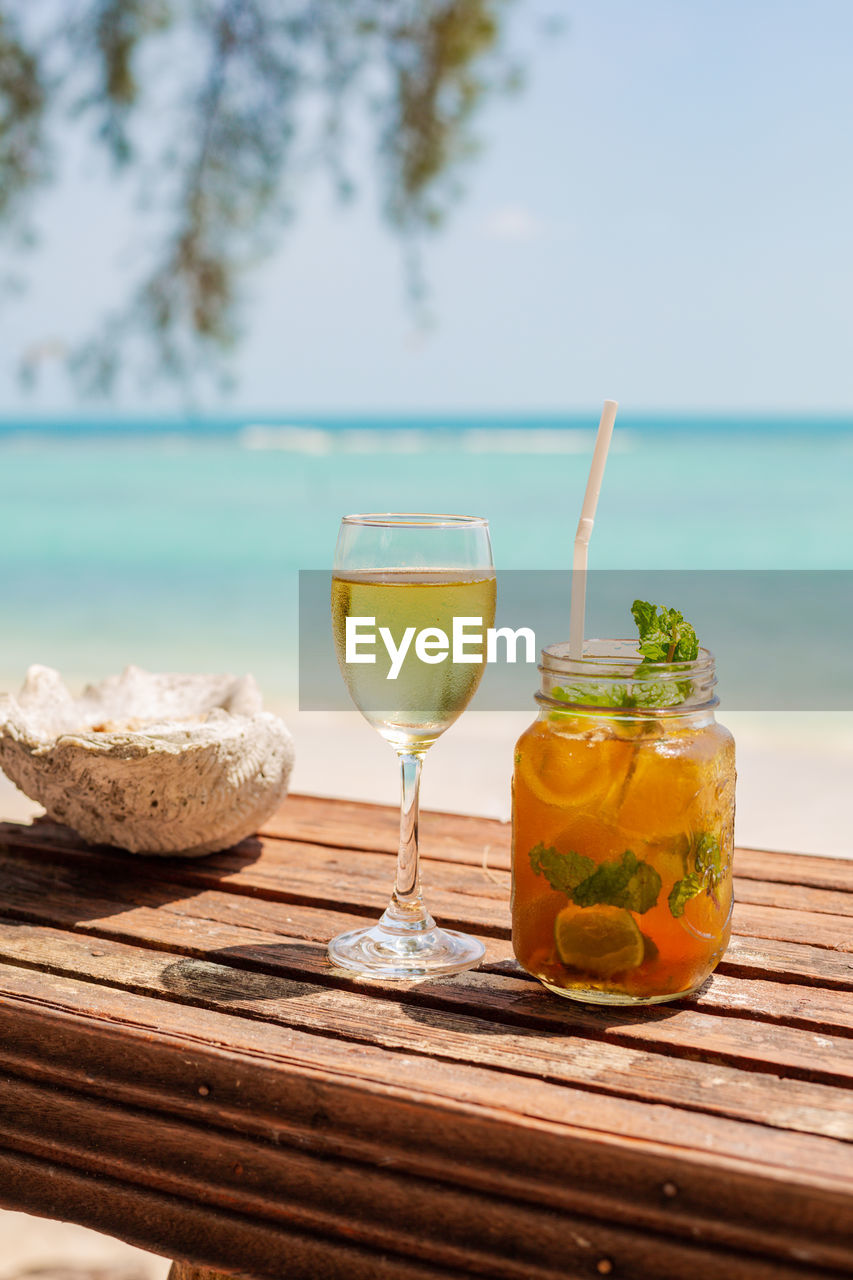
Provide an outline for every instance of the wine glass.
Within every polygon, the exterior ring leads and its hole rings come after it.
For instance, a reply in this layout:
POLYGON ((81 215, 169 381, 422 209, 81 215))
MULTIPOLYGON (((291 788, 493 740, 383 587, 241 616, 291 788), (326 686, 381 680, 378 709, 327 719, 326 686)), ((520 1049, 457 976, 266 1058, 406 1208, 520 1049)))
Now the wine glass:
POLYGON ((395 887, 388 907, 377 924, 344 933, 331 940, 327 953, 334 964, 366 976, 406 981, 454 973, 476 964, 485 952, 482 942, 456 931, 439 929, 422 900, 418 864, 418 799, 422 759, 427 750, 464 710, 480 682, 485 654, 485 631, 494 621, 496 586, 487 520, 475 517, 427 514, 361 514, 346 516, 341 522, 332 581, 332 621, 337 658, 347 687, 358 709, 396 751, 402 767, 401 825, 395 887), (454 618, 466 629, 469 639, 453 653, 454 618))

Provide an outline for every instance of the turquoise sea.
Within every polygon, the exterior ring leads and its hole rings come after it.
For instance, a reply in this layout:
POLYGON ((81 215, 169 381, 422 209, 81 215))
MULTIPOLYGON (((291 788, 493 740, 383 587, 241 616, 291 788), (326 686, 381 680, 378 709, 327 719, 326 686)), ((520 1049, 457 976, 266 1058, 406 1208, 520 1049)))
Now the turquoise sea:
MULTIPOLYGON (((316 416, 142 421, 81 420, 0 422, 0 689, 15 688, 32 661, 56 666, 76 681, 101 677, 131 662, 157 669, 254 671, 270 698, 296 699, 297 570, 330 567, 340 515, 357 510, 431 510, 483 514, 490 519, 496 565, 502 568, 567 568, 597 421, 591 417, 330 418, 316 416)), ((591 566, 610 569, 853 568, 853 419, 634 416, 621 411, 592 541, 591 566)))

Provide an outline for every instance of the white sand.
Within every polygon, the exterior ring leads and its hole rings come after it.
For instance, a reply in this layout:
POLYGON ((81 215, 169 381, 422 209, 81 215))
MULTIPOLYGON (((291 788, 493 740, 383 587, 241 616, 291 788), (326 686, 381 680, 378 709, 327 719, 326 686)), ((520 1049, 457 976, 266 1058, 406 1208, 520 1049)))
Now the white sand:
POLYGON ((84 1268, 114 1268, 129 1280, 165 1280, 170 1266, 169 1260, 154 1255, 112 1238, 76 1225, 8 1211, 0 1211, 0 1280, 10 1280, 29 1268, 61 1265, 81 1269, 81 1280, 85 1273, 84 1268))
MULTIPOLYGON (((853 856, 848 800, 853 780, 853 715, 729 714, 722 717, 736 736, 738 754, 737 843, 750 847, 839 856, 853 856)), ((424 766, 423 807, 482 814, 505 819, 509 817, 509 787, 514 741, 533 715, 469 712, 432 750, 424 766)), ((291 713, 286 714, 296 740, 297 758, 293 787, 316 794, 397 803, 397 767, 391 750, 356 713, 291 713)), ((0 1280, 6 1280, 25 1267, 54 1262, 138 1267, 140 1280, 165 1280, 168 1262, 74 1225, 0 1212, 0 1280)), ((39 809, 0 775, 0 817, 25 822, 39 809)))
MULTIPOLYGON (((736 839, 741 846, 836 856, 853 856, 848 798, 853 782, 853 714, 728 713, 722 718, 736 736, 738 764, 736 839)), ((422 807, 510 818, 510 782, 514 741, 532 718, 532 713, 471 712, 462 718, 432 749, 424 766, 422 807)), ((397 770, 392 751, 357 713, 302 713, 281 709, 296 738, 297 761, 292 788, 316 794, 397 803, 397 770)), ((0 775, 0 818, 25 821, 39 810, 0 775)))
MULTIPOLYGON (((836 856, 853 856, 848 798, 853 782, 853 714, 813 715, 730 713, 721 717, 736 737, 738 774, 736 838, 740 846, 836 856)), ((507 820, 510 815, 510 785, 514 741, 532 719, 532 713, 468 713, 432 749, 425 762, 422 789, 422 807, 481 814, 507 820)), ((396 765, 390 748, 356 714, 304 713, 288 716, 298 746, 294 790, 397 803, 396 765)))

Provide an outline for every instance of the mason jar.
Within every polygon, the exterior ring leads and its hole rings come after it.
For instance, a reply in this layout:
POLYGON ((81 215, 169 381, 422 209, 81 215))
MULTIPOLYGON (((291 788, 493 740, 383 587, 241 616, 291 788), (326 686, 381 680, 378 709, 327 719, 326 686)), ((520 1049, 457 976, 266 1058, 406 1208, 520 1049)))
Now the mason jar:
POLYGON ((513 861, 512 932, 515 955, 524 969, 557 995, 598 1004, 644 1004, 673 1000, 699 989, 724 955, 730 935, 736 752, 731 734, 715 720, 715 667, 713 654, 702 648, 693 662, 651 663, 644 661, 634 640, 595 640, 586 642, 582 659, 570 658, 568 644, 556 644, 543 650, 538 717, 516 743, 513 785, 513 861))

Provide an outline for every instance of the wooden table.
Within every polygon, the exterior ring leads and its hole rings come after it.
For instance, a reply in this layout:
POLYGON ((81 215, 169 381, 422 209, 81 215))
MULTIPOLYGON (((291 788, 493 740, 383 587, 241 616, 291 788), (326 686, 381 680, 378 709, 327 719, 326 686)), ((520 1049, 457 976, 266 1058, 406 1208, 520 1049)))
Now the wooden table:
POLYGON ((853 1275, 853 933, 853 862, 739 850, 734 939, 724 961, 703 994, 682 1004, 638 1011, 603 1011, 555 999, 515 968, 508 937, 509 829, 497 822, 429 813, 422 819, 424 874, 430 906, 442 922, 475 931, 487 941, 481 970, 410 988, 363 986, 329 970, 324 944, 331 934, 379 914, 392 882, 397 817, 384 808, 293 796, 259 838, 200 861, 141 859, 88 848, 60 826, 0 827, 0 1204, 84 1223, 164 1254, 264 1280, 410 1280, 470 1276, 531 1280, 609 1275, 649 1280, 768 1280, 853 1275))

